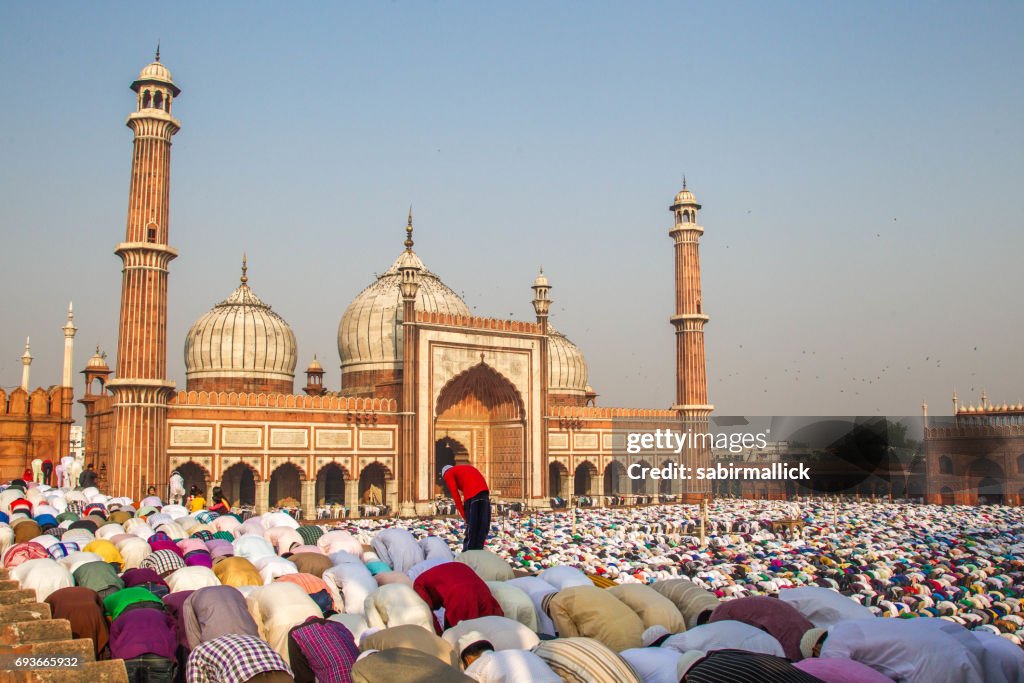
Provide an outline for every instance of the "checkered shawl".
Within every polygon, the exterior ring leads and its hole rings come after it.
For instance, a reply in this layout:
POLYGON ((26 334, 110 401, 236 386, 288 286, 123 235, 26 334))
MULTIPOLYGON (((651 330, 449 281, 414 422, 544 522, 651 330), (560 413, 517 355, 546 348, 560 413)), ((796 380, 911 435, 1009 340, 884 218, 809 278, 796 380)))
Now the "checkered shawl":
POLYGON ((321 683, 352 683, 351 670, 359 654, 353 635, 344 625, 338 622, 311 617, 306 622, 295 627, 288 633, 293 644, 288 647, 294 654, 294 647, 298 648, 316 679, 321 683))
POLYGON ((303 540, 303 543, 307 545, 317 545, 317 542, 324 533, 323 529, 318 526, 300 526, 297 530, 298 533, 303 540))
POLYGON ((163 549, 153 552, 140 562, 140 568, 148 568, 153 570, 162 577, 166 577, 171 573, 185 566, 185 563, 181 556, 170 550, 163 549))
POLYGON ((262 673, 273 671, 282 671, 292 675, 292 671, 282 658, 266 642, 255 636, 230 634, 202 643, 189 656, 187 661, 186 678, 187 683, 242 683, 262 673))

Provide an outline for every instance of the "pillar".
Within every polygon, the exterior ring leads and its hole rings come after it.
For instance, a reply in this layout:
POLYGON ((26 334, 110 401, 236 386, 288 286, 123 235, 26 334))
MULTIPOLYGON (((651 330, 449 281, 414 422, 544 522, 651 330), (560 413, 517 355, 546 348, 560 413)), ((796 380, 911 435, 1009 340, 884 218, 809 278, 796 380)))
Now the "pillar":
POLYGON ((262 514, 268 511, 269 507, 269 480, 264 479, 255 482, 255 501, 254 510, 255 514, 262 514))
POLYGON ((349 517, 354 518, 359 517, 358 499, 359 483, 358 479, 345 480, 345 504, 349 510, 349 517))
POLYGON ((316 480, 314 479, 300 481, 301 492, 302 520, 315 520, 316 516, 316 507, 315 492, 316 480))
POLYGON ((385 502, 389 507, 392 514, 398 513, 398 482, 396 478, 391 478, 386 480, 386 491, 385 502))

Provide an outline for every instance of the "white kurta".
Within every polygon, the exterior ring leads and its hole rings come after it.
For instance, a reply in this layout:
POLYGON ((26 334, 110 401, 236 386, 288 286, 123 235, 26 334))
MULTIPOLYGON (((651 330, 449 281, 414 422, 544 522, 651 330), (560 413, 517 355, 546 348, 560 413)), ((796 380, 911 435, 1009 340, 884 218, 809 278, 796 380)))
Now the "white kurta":
POLYGON ((692 650, 700 650, 707 651, 721 649, 737 649, 781 657, 785 656, 783 648, 777 639, 760 629, 742 622, 730 620, 723 620, 694 627, 688 631, 670 636, 662 643, 662 647, 672 648, 682 653, 692 650))
POLYGON ((505 650, 493 652, 486 652, 465 670, 466 675, 481 683, 520 683, 529 681, 531 683, 563 683, 563 679, 554 673, 541 658, 532 652, 520 650, 505 650))

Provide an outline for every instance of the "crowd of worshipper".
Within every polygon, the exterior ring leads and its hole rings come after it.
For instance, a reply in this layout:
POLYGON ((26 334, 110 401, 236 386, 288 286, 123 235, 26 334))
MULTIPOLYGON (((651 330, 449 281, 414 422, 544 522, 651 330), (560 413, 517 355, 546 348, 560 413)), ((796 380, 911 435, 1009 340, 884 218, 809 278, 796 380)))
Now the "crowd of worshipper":
POLYGON ((1024 509, 998 506, 979 507, 846 502, 711 501, 704 524, 700 505, 576 509, 532 514, 512 514, 493 519, 485 549, 459 552, 463 521, 456 518, 348 519, 329 525, 301 524, 286 513, 240 514, 105 496, 94 487, 65 490, 17 480, 0 490, 0 558, 11 576, 49 605, 54 618, 69 619, 75 637, 92 639, 97 658, 124 659, 131 681, 308 681, 377 683, 472 681, 490 682, 649 683, 764 681, 838 683, 1024 681, 1024 509), (797 517, 803 522, 800 536, 775 534, 772 523, 797 517))

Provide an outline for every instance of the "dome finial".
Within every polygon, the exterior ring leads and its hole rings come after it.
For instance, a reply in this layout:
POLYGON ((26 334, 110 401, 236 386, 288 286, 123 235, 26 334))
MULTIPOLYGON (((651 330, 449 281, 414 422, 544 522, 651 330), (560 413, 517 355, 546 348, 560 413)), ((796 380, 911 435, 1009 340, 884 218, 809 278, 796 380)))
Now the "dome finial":
POLYGON ((247 257, 245 252, 243 252, 242 267, 242 274, 240 280, 243 285, 246 285, 248 280, 247 275, 247 257))
POLYGON ((155 60, 156 62, 160 62, 160 41, 158 38, 158 43, 156 49, 155 56, 155 60))
POLYGON ((413 229, 412 206, 410 204, 406 229, 406 238, 404 245, 407 251, 411 251, 414 243, 412 237, 413 229))
POLYGON ((683 178, 682 189, 685 190, 687 189, 687 183, 685 174, 684 173, 683 178))

